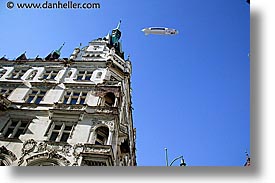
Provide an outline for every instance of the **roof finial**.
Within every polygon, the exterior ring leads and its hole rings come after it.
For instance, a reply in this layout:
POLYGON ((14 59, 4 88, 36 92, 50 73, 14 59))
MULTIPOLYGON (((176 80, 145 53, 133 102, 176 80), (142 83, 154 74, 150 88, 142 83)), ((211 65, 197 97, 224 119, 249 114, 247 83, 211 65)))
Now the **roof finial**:
POLYGON ((7 56, 5 55, 1 58, 0 59, 1 60, 3 60, 7 61, 9 59, 5 58, 7 56))

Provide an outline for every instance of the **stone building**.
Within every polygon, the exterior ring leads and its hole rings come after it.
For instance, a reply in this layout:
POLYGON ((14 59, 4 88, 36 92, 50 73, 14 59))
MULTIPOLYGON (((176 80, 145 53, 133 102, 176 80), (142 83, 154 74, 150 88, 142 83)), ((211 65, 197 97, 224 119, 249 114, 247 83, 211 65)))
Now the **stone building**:
POLYGON ((60 58, 61 50, 63 46, 59 49, 54 51, 44 58, 27 59, 25 52, 13 61, 2 57, 0 62, 0 165, 5 166, 128 166, 136 166, 135 137, 135 129, 133 125, 131 94, 131 60, 125 59, 120 40, 121 39, 120 22, 118 27, 105 37, 91 41, 87 46, 75 48, 70 58, 60 58))

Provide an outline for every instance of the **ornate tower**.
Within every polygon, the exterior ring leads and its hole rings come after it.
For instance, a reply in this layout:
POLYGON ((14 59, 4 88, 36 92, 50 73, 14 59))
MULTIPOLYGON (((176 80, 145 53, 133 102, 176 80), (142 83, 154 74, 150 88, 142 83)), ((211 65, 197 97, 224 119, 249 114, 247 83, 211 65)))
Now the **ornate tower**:
POLYGON ((25 166, 136 166, 135 143, 135 129, 133 125, 131 95, 131 60, 125 60, 120 41, 121 35, 119 22, 118 27, 105 37, 91 41, 88 46, 75 48, 70 58, 60 58, 61 50, 64 45, 59 49, 51 53, 45 58, 27 59, 25 52, 15 60, 8 60, 3 56, 0 60, 0 165, 25 166))

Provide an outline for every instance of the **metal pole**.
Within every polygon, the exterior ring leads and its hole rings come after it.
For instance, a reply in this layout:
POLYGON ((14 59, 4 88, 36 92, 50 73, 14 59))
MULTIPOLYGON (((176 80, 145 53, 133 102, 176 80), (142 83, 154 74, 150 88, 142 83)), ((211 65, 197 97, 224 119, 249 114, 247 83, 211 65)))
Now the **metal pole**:
POLYGON ((165 148, 165 152, 166 160, 166 166, 168 166, 168 154, 167 150, 168 152, 167 148, 165 148))

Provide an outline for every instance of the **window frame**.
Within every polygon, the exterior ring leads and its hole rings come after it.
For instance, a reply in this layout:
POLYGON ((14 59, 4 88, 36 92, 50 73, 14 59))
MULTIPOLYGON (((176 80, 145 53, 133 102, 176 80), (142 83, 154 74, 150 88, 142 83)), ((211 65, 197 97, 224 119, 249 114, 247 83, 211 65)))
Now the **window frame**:
POLYGON ((48 90, 44 89, 31 89, 28 94, 25 98, 25 102, 28 103, 33 104, 37 104, 37 105, 41 103, 46 95, 48 90), (29 101, 30 96, 31 97, 34 97, 30 100, 32 101, 29 101), (40 99, 38 103, 38 100, 36 99, 41 98, 41 101, 40 99), (40 93, 44 92, 43 93, 43 94, 40 93))
POLYGON ((103 74, 103 73, 104 72, 100 71, 98 72, 97 73, 95 79, 101 79, 103 74))
POLYGON ((109 107, 115 107, 117 104, 117 98, 113 92, 107 92, 102 98, 102 106, 109 107), (111 100, 112 100, 112 102, 111 104, 108 100, 111 100), (113 97, 114 97, 113 99, 113 101, 112 98, 113 97), (109 96, 112 95, 113 95, 113 96, 109 96), (105 99, 109 99, 107 100, 105 99))
POLYGON ((14 88, 1 88, 0 86, 0 94, 3 94, 1 95, 7 98, 9 97, 14 90, 14 88), (4 93, 3 90, 6 90, 4 93))
POLYGON ((9 79, 16 79, 14 80, 18 79, 21 79, 24 75, 29 69, 30 68, 13 68, 13 69, 9 76, 9 79))
POLYGON ((61 101, 63 104, 72 105, 84 105, 86 103, 87 95, 88 95, 88 91, 80 91, 67 90, 64 94, 61 101), (74 103, 71 102, 74 101, 76 100, 76 102, 74 103))
POLYGON ((77 72, 76 79, 74 80, 79 81, 91 81, 93 73, 93 71, 78 70, 77 72))
POLYGON ((76 123, 70 122, 53 121, 52 120, 52 124, 51 122, 50 125, 49 131, 45 134, 48 136, 47 139, 48 141, 53 142, 60 142, 67 143, 68 140, 72 138, 72 133, 75 127, 76 123), (62 138, 64 134, 68 134, 68 136, 65 141, 63 140, 62 139, 62 138), (58 134, 53 140, 52 138, 52 134, 54 133, 58 133, 58 134), (55 129, 56 126, 61 126, 60 129, 55 129), (70 130, 68 130, 64 129, 68 126, 70 127, 70 130))
POLYGON ((19 139, 19 137, 25 133, 28 128, 31 121, 32 120, 26 119, 22 119, 24 120, 18 119, 10 119, 6 122, 5 126, 1 129, 1 136, 2 138, 11 139, 19 139), (17 136, 17 135, 20 129, 21 130, 23 131, 17 136), (12 133, 8 133, 10 128, 11 130, 12 128, 12 133), (16 125, 12 125, 15 123, 16 123, 16 125), (25 124, 23 127, 22 124, 25 124))
POLYGON ((43 71, 42 78, 42 79, 49 80, 57 80, 55 79, 61 70, 62 69, 55 69, 49 70, 51 69, 46 69, 43 71))
POLYGON ((1 68, 0 69, 0 78, 1 78, 7 73, 7 69, 1 68))
POLYGON ((38 70, 32 70, 29 74, 25 79, 26 80, 33 80, 37 74, 38 72, 38 70))
POLYGON ((110 134, 110 131, 108 127, 104 126, 102 126, 98 127, 95 131, 95 139, 94 143, 97 145, 107 145, 110 134), (98 136, 99 134, 102 138, 103 136, 103 139, 99 139, 98 136))

